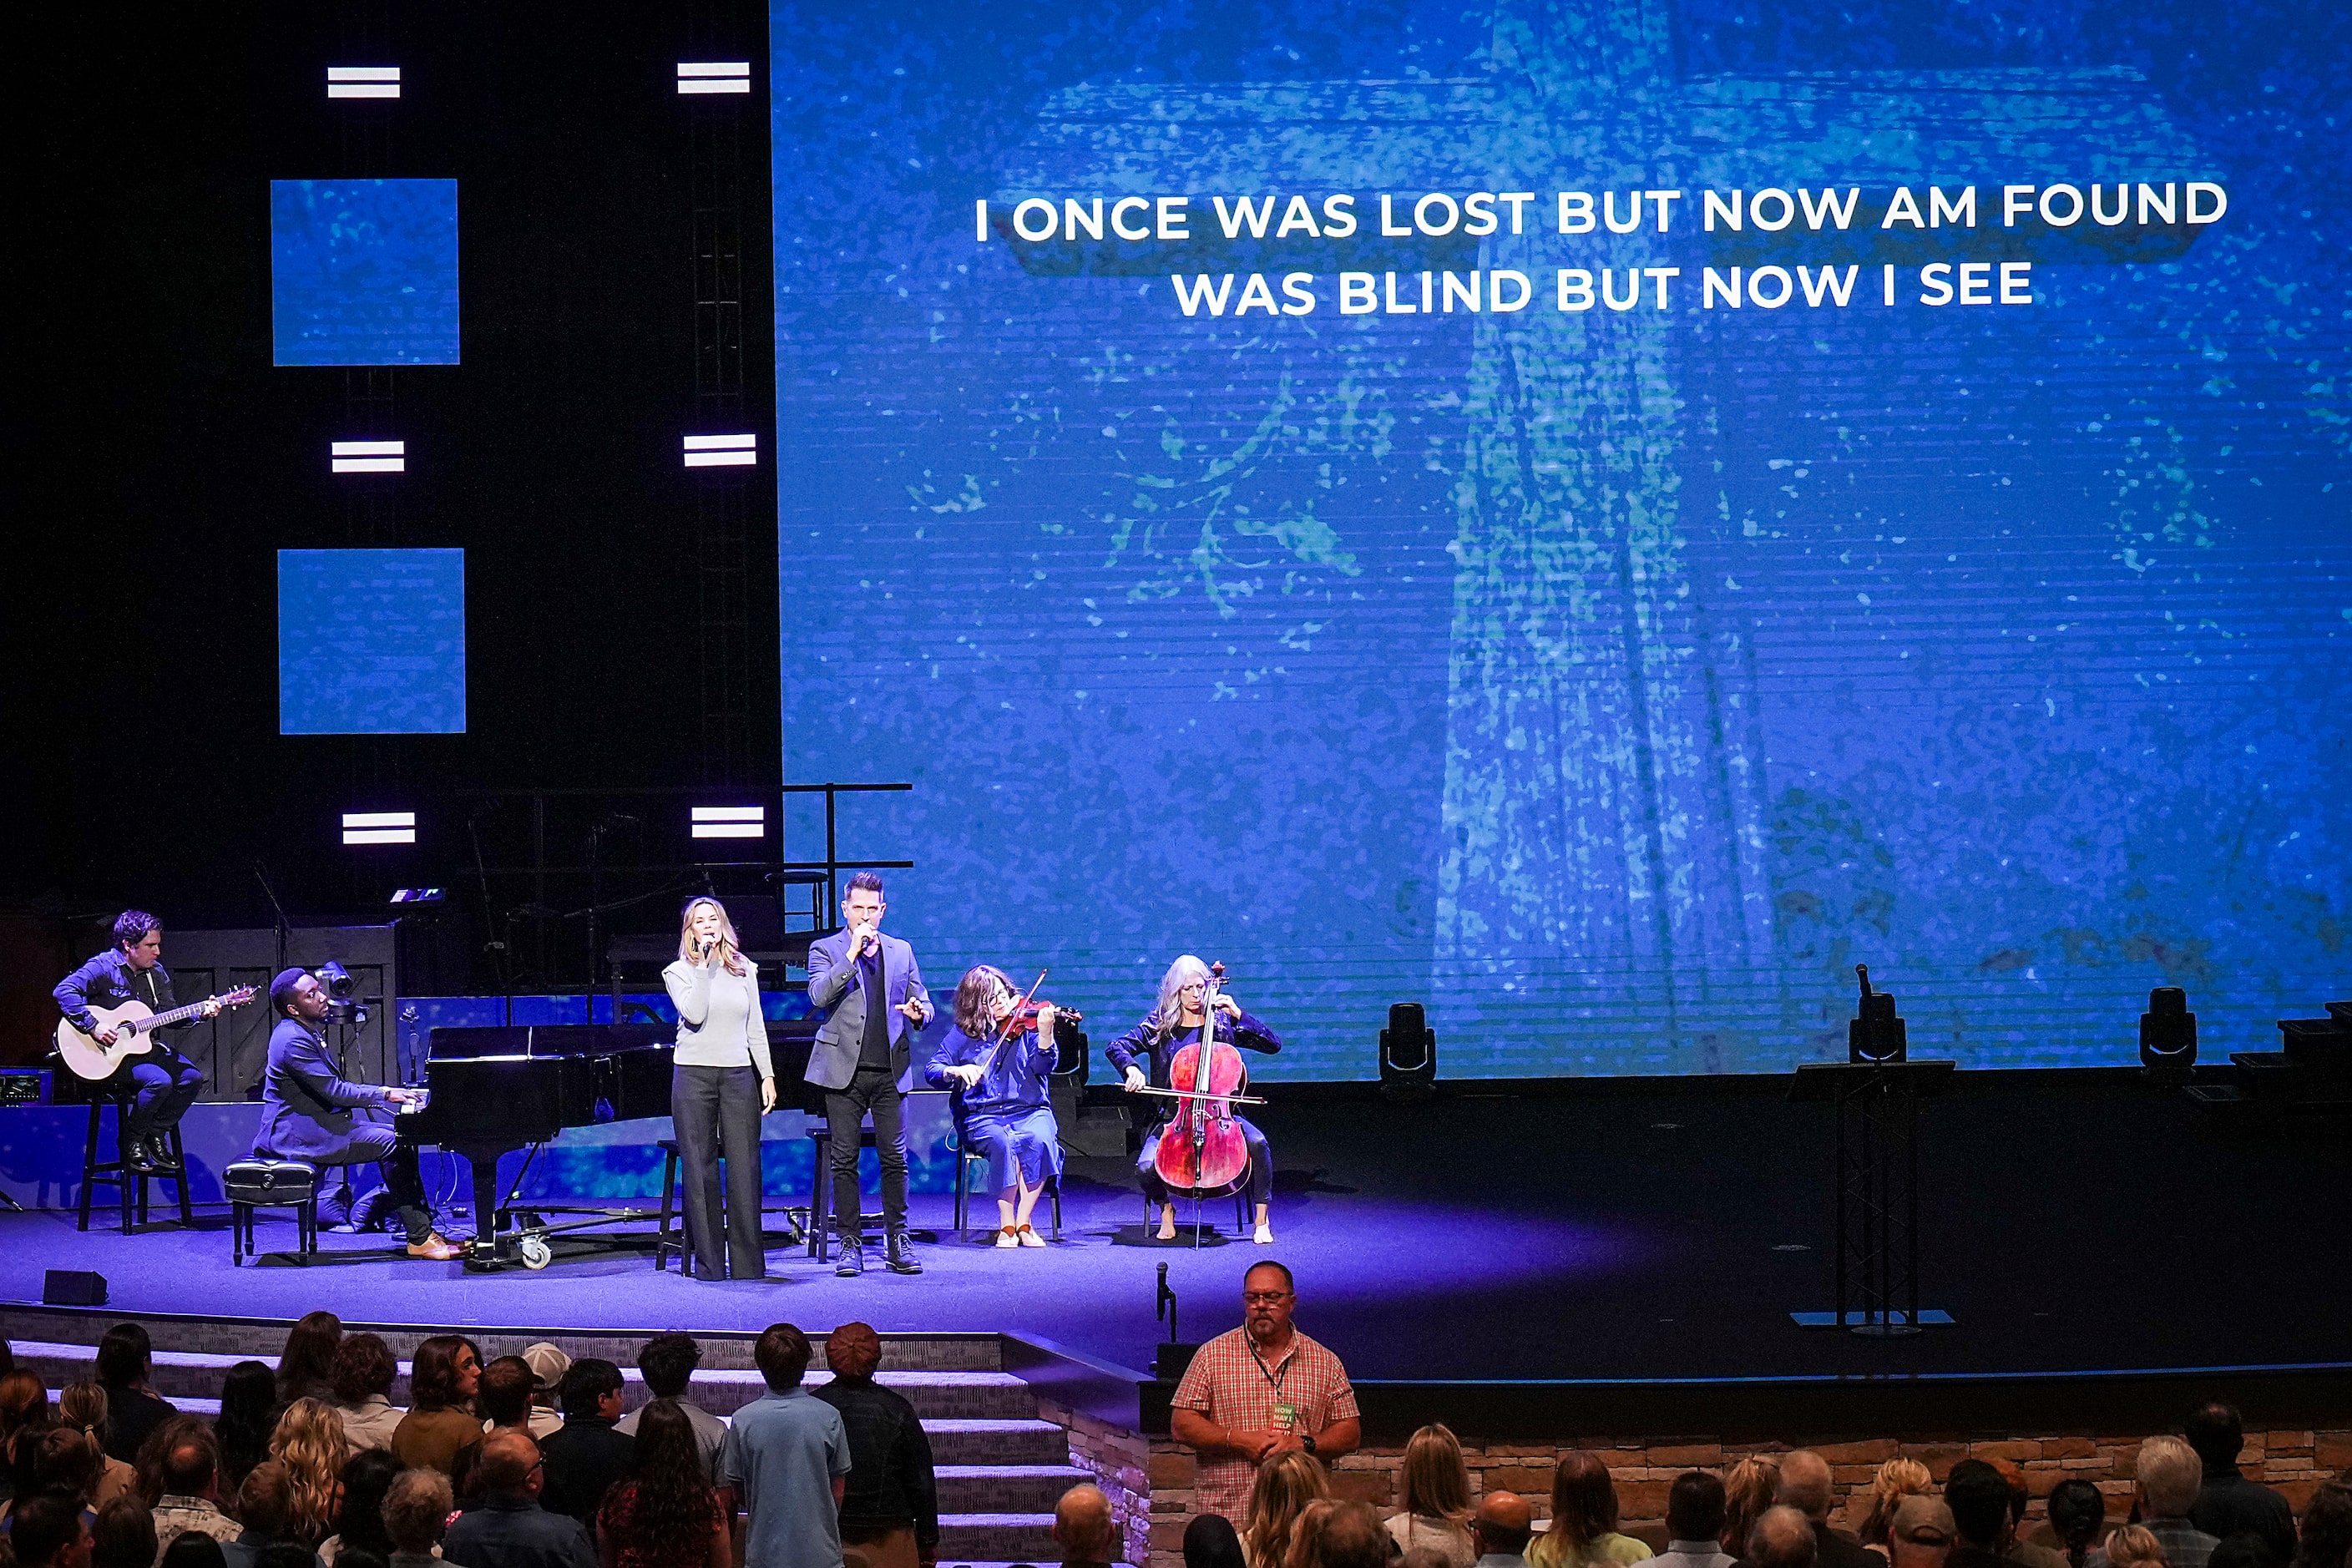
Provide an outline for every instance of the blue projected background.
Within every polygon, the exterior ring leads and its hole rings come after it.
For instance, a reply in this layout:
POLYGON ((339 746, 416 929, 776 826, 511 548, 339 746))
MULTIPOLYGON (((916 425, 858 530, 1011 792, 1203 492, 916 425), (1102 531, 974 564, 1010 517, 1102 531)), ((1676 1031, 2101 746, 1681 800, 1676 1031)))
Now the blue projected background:
POLYGON ((1175 952, 1223 958, 1241 998, 1290 1037, 1272 1076, 1365 1079, 1387 1003, 1426 999, 1447 1076, 1766 1070, 1843 1053, 1856 961, 1900 997, 1915 1049, 1982 1066, 2130 1061, 2148 987, 2186 985, 2211 1047, 2267 1044, 2273 1020, 2346 990, 2352 719, 2346 209, 2352 26, 2320 6, 1863 0, 1823 20, 1792 0, 1568 0, 1560 5, 1146 4, 869 6, 802 0, 772 9, 786 776, 913 780, 915 792, 845 805, 847 853, 905 858, 890 914, 939 984, 992 961, 1093 1014, 1098 1041, 1139 1016, 1175 952))
POLYGON ((278 618, 281 734, 459 733, 467 729, 464 552, 460 549, 279 550, 278 554, 278 618))
POLYGON ((459 363, 457 181, 445 179, 273 180, 270 187, 274 363, 278 365, 454 364, 459 363))

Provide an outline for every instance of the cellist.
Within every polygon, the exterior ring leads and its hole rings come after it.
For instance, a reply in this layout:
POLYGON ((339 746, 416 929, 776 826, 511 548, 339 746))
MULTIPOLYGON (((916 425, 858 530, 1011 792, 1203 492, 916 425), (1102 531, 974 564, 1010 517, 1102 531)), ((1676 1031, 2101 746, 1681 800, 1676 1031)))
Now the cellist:
MULTIPOLYGON (((1105 1052, 1114 1068, 1123 1073, 1128 1092, 1190 1087, 1171 1084, 1170 1068, 1179 1050, 1200 1038, 1204 1019, 1202 1004, 1209 975, 1207 964, 1188 953, 1176 959, 1162 977, 1156 1005, 1141 1022, 1109 1044, 1105 1052)), ((1175 1237, 1175 1211, 1171 1191, 1155 1168, 1161 1133, 1185 1102, 1172 1099, 1143 1142, 1137 1166, 1144 1194, 1160 1210, 1159 1239, 1170 1240, 1175 1237)), ((1263 1131, 1236 1114, 1249 1153, 1248 1190, 1255 1207, 1255 1241, 1262 1245, 1273 1242, 1269 1215, 1272 1158, 1263 1131)), ((1246 1049, 1270 1054, 1280 1051, 1281 1040, 1265 1023, 1242 1009, 1227 993, 1217 996, 1216 1037, 1246 1049)))

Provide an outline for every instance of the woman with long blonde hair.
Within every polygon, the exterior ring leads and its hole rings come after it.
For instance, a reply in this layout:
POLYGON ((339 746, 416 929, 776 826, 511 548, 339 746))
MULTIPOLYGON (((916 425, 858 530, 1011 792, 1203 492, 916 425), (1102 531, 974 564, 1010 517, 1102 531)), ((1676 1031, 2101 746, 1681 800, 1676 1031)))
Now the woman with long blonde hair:
POLYGON ((292 1504, 288 1523, 289 1536, 313 1548, 333 1532, 341 1474, 347 1452, 341 1414, 325 1401, 306 1397, 291 1403, 280 1417, 270 1440, 271 1457, 284 1465, 292 1486, 292 1504))
POLYGON ((1416 1431, 1406 1445, 1401 1472, 1400 1512, 1387 1521, 1387 1530, 1402 1552, 1424 1545, 1443 1553, 1451 1568, 1470 1568, 1480 1554, 1467 1525, 1472 1514, 1467 1468, 1457 1438, 1445 1425, 1431 1423, 1416 1431))
POLYGON ((1726 1510, 1724 1531, 1721 1539, 1724 1551, 1735 1558, 1745 1558, 1747 1540, 1758 1519, 1771 1507, 1777 1489, 1779 1474, 1778 1460, 1768 1456, 1752 1454, 1731 1466, 1725 1475, 1726 1510))
POLYGON ((674 1132, 680 1152, 687 1231, 692 1241, 695 1275, 705 1280, 760 1279, 766 1274, 762 1233, 760 1116, 775 1106, 776 1090, 755 965, 741 953, 735 931, 723 905, 714 897, 698 896, 682 907, 678 957, 663 971, 664 984, 678 1016, 672 1088, 674 1132), (727 1169, 725 1205, 721 1206, 718 1168, 723 1152, 727 1169))
POLYGON ((1300 1450, 1291 1450, 1275 1456, 1260 1467, 1252 1489, 1242 1540, 1246 1568, 1284 1568, 1297 1521, 1309 1503, 1328 1498, 1328 1481, 1319 1461, 1300 1450))
POLYGON ((1551 1490, 1551 1515, 1547 1531, 1532 1540, 1524 1554, 1531 1568, 1591 1568, 1604 1563, 1632 1564, 1654 1555, 1644 1542, 1618 1532, 1619 1503, 1610 1472, 1595 1454, 1573 1449, 1559 1460, 1551 1490))
POLYGON ((1916 1459, 1898 1455, 1885 1461, 1878 1468, 1870 1489, 1869 1502, 1856 1534, 1864 1545, 1885 1556, 1891 1556, 1890 1535, 1895 1510, 1903 1497, 1927 1492, 1933 1480, 1926 1465, 1916 1459))
MULTIPOLYGON (((1153 1009, 1106 1048, 1112 1068, 1123 1075, 1127 1092, 1191 1088, 1171 1082, 1171 1068, 1181 1048, 1202 1040, 1207 1018, 1202 1004, 1211 970, 1199 957, 1187 953, 1177 958, 1164 973, 1153 1009)), ((1168 1098, 1159 1125, 1143 1139, 1137 1169, 1147 1201, 1160 1209, 1159 1239, 1175 1237, 1175 1210, 1170 1189, 1155 1169, 1162 1132, 1186 1102, 1168 1098)), ((1273 1242, 1270 1222, 1271 1156, 1264 1133, 1246 1119, 1234 1115, 1249 1152, 1248 1190, 1255 1206, 1255 1241, 1262 1246, 1273 1242)), ((1215 1004, 1214 1039, 1268 1055, 1281 1050, 1281 1039, 1266 1024, 1245 1011, 1222 989, 1215 1004)))

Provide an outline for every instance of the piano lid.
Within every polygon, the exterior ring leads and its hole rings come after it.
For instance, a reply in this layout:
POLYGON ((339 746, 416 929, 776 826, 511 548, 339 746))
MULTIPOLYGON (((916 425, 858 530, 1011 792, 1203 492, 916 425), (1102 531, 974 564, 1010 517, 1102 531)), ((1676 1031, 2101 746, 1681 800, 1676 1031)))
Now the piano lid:
POLYGON ((569 1025, 434 1027, 429 1032, 428 1059, 514 1059, 572 1057, 602 1057, 672 1043, 675 1031, 666 1025, 569 1025))

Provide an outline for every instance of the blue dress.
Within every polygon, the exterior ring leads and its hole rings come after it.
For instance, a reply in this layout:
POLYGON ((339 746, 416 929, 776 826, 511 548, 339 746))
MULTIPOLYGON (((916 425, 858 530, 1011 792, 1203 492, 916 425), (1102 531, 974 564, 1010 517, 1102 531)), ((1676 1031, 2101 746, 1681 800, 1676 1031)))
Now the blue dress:
POLYGON ((1049 1104, 1046 1080, 1055 1060, 1055 1048, 1041 1045, 1035 1030, 1026 1031, 1003 1047, 981 1082, 967 1089, 946 1071, 949 1067, 976 1065, 988 1059, 992 1046, 951 1026, 925 1070, 925 1080, 933 1087, 953 1089, 969 1150, 989 1160, 988 1191, 1001 1192, 1016 1184, 1016 1171, 1023 1184, 1035 1188, 1062 1171, 1057 1126, 1049 1104))

